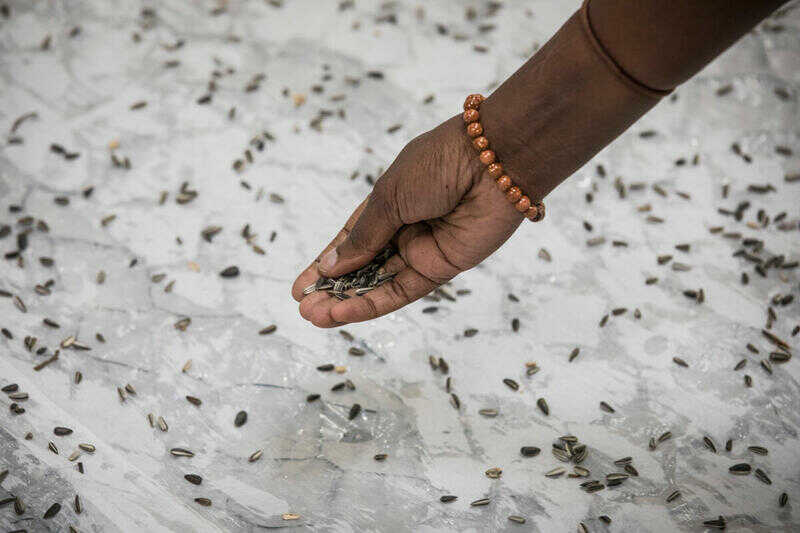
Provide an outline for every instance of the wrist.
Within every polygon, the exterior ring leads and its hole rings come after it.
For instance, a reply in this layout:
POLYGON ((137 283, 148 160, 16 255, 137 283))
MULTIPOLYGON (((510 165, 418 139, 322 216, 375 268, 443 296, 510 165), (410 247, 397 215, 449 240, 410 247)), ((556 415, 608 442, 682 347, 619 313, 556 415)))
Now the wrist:
POLYGON ((541 200, 562 181, 568 177, 657 103, 664 93, 649 90, 638 85, 613 66, 594 38, 583 11, 577 11, 562 27, 551 40, 491 95, 481 106, 481 121, 499 159, 503 161, 506 171, 532 199, 541 200))

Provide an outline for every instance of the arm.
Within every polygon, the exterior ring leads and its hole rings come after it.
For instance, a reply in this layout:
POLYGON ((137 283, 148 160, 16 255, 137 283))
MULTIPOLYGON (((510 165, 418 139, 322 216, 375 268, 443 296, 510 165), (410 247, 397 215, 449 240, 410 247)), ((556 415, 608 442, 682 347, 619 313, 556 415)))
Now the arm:
MULTIPOLYGON (((783 0, 588 0, 560 29, 553 38, 480 105, 480 122, 507 174, 533 199, 538 201, 635 122, 676 86, 698 71, 781 4, 783 0)), ((317 259, 301 273, 291 290, 303 317, 322 328, 375 318, 404 306, 485 259, 510 237, 524 217, 511 207, 488 176, 464 130, 463 122, 459 115, 411 141, 382 176, 368 196, 317 259), (373 291, 341 301, 320 291, 305 296, 302 291, 321 276, 336 278, 369 263, 390 242, 398 252, 384 264, 385 271, 396 276, 373 291)))
POLYGON ((506 168, 516 173, 534 196, 543 197, 629 127, 675 87, 691 77, 782 4, 786 0, 587 0, 550 41, 491 95, 484 104, 483 124, 489 138, 495 139, 496 151, 505 159, 506 168))

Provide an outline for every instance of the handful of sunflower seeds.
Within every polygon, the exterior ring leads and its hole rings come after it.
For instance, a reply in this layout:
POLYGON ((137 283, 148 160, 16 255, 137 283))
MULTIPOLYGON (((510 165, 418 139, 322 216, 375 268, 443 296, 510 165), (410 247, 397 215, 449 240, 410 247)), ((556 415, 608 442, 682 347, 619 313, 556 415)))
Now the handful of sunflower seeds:
POLYGON ((331 296, 341 300, 347 299, 351 296, 345 292, 354 289, 356 297, 362 295, 378 287, 396 275, 385 271, 384 266, 386 262, 395 252, 393 246, 387 246, 373 258, 371 262, 358 270, 336 278, 320 277, 314 284, 310 285, 303 290, 303 294, 307 295, 317 291, 326 291, 331 296))

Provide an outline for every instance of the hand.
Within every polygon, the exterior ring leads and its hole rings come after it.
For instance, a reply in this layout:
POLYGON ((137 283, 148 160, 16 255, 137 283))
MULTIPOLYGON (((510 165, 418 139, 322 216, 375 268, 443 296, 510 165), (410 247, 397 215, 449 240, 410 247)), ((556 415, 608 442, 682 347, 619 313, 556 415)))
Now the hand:
POLYGON ((505 198, 485 171, 465 131, 461 117, 457 116, 411 141, 376 183, 371 193, 354 211, 342 229, 314 262, 299 275, 292 288, 292 295, 300 304, 300 314, 318 327, 331 327, 373 319, 396 310, 418 299, 462 272, 472 268, 492 253, 510 237, 524 218, 505 198), (398 252, 385 263, 385 271, 397 274, 379 287, 365 294, 340 301, 321 291, 303 297, 303 290, 321 276, 334 278, 355 270, 366 264, 391 241, 398 252))

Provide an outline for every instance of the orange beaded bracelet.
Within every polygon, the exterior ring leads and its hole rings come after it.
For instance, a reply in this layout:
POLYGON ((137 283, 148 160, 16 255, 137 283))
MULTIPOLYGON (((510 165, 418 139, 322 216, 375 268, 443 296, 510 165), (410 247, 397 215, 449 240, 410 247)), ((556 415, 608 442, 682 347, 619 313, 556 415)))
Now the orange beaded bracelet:
POLYGON ((483 134, 483 128, 479 120, 480 116, 478 108, 485 98, 480 94, 471 94, 465 98, 463 119, 466 124, 466 132, 472 139, 472 145, 479 153, 479 160, 484 164, 489 175, 496 180, 497 187, 505 194, 507 200, 519 211, 532 221, 537 222, 543 219, 545 215, 545 206, 541 201, 533 202, 528 196, 524 195, 519 187, 515 185, 509 176, 503 173, 503 165, 498 162, 496 153, 489 149, 489 141, 483 134))

